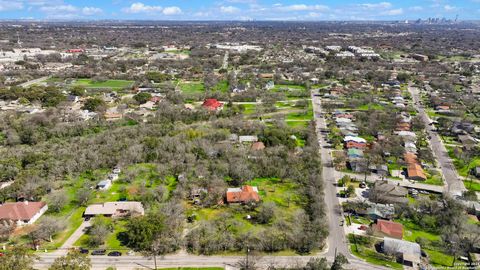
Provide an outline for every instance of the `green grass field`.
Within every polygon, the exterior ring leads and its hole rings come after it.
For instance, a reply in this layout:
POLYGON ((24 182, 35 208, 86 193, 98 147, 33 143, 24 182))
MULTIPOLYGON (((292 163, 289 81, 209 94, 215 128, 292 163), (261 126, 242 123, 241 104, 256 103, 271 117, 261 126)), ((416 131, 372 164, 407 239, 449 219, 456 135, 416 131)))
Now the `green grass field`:
POLYGON ((463 181, 465 186, 468 190, 472 190, 478 192, 480 192, 480 182, 477 180, 469 179, 471 180, 465 180, 463 181))
POLYGON ((453 267, 454 257, 438 251, 426 249, 423 250, 427 253, 430 262, 433 266, 448 267, 453 267))
POLYGON ((102 82, 94 82, 90 79, 78 79, 72 84, 75 86, 83 86, 87 88, 102 88, 121 89, 131 87, 134 82, 135 81, 121 80, 109 80, 102 82))
POLYGON ((205 88, 203 82, 181 82, 180 81, 179 86, 183 93, 188 94, 202 93, 205 92, 205 88))

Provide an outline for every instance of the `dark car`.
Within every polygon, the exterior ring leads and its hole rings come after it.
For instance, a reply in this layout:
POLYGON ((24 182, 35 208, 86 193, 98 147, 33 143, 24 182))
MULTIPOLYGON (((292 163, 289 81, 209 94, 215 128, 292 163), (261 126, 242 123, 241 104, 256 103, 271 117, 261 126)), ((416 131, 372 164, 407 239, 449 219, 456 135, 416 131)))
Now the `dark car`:
POLYGON ((81 254, 88 254, 89 253, 88 249, 82 248, 80 248, 79 251, 81 254))
POLYGON ((122 255, 122 253, 118 251, 113 251, 109 253, 108 252, 108 256, 113 256, 117 257, 122 255))
POLYGON ((104 255, 106 254, 106 250, 104 249, 100 249, 102 250, 95 250, 90 254, 93 255, 104 255))

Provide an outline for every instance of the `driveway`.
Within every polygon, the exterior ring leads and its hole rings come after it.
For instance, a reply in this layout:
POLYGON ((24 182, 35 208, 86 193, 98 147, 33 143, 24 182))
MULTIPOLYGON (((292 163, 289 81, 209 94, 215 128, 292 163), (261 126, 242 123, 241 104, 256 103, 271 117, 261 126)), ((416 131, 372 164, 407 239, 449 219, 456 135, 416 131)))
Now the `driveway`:
POLYGON ((55 253, 66 254, 68 250, 74 247, 74 243, 85 233, 85 229, 90 226, 91 226, 91 224, 90 220, 88 221, 83 221, 82 223, 75 231, 64 243, 55 253))

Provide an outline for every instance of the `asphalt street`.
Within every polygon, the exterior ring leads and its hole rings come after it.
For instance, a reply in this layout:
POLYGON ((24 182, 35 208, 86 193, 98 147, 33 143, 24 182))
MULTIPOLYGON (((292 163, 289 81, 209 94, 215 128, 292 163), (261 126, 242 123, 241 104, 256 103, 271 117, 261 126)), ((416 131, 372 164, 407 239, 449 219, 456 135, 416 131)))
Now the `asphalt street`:
POLYGON ((433 151, 434 155, 439 163, 442 171, 443 177, 446 183, 446 190, 450 195, 455 196, 460 196, 466 189, 457 172, 439 135, 435 132, 430 124, 432 121, 421 104, 420 100, 420 92, 418 88, 409 85, 408 90, 412 96, 415 105, 421 118, 425 124, 431 147, 433 151))

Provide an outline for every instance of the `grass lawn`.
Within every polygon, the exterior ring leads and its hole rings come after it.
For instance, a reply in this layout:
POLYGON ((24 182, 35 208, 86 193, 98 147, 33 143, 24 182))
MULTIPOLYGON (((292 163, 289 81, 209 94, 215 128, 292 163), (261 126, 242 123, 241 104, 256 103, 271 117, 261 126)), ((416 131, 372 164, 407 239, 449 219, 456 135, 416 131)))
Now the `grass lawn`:
POLYGON ((480 192, 480 182, 477 180, 473 180, 473 179, 471 180, 465 180, 463 181, 465 186, 468 190, 472 190, 475 191, 480 192))
POLYGON ((374 110, 382 110, 386 109, 382 105, 373 103, 368 103, 370 104, 366 104, 358 107, 355 109, 360 110, 367 111, 371 109, 374 110))
POLYGON ((443 179, 438 175, 433 175, 435 176, 428 177, 423 183, 425 184, 434 185, 443 186, 444 184, 443 179))
POLYGON ((434 266, 443 266, 452 267, 453 265, 454 257, 443 253, 441 252, 432 250, 424 249, 424 250, 428 255, 430 263, 434 266))
POLYGON ((349 247, 352 254, 364 260, 369 263, 377 265, 385 266, 392 269, 403 269, 402 265, 396 262, 390 260, 383 254, 377 252, 374 248, 361 243, 363 238, 359 236, 355 237, 357 244, 354 243, 354 238, 352 234, 349 234, 348 237, 350 243, 349 247))
POLYGON ((308 126, 310 122, 308 121, 287 121, 286 124, 291 127, 300 127, 305 128, 303 127, 308 127, 308 126))
POLYGON ((254 104, 243 104, 240 106, 243 106, 245 110, 244 111, 243 113, 246 115, 250 115, 255 113, 256 111, 256 105, 254 104))
POLYGON ((94 82, 90 79, 78 79, 72 84, 75 86, 83 86, 87 88, 103 88, 122 89, 128 87, 130 87, 134 82, 135 81, 121 80, 109 80, 102 82, 94 82))
POLYGON ((293 84, 289 85, 285 84, 276 84, 272 90, 277 91, 281 91, 298 90, 306 90, 306 87, 302 85, 297 85, 293 84))
POLYGON ((417 237, 421 237, 431 241, 435 241, 440 240, 440 236, 436 234, 422 230, 417 225, 412 222, 408 220, 397 220, 395 221, 401 223, 404 227, 404 229, 403 240, 412 242, 416 242, 417 237))
POLYGON ((201 93, 205 92, 205 88, 203 82, 181 82, 180 81, 179 86, 183 93, 188 94, 201 93))
POLYGON ((217 85, 214 86, 212 90, 214 91, 227 92, 229 91, 229 84, 227 80, 222 80, 218 82, 217 85))
POLYGON ((356 217, 355 216, 351 216, 350 218, 352 223, 368 225, 372 223, 372 221, 365 217, 360 216, 356 217))

